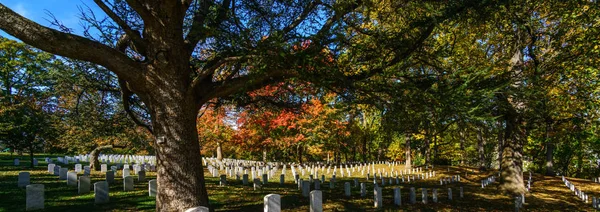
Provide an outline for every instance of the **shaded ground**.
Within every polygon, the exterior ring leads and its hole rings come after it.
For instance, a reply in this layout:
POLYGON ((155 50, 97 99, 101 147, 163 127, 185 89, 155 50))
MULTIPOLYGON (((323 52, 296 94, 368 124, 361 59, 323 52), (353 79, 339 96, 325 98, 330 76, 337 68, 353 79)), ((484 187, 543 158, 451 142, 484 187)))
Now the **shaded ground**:
MULTIPOLYGON (((501 193, 497 188, 498 182, 481 189, 480 181, 494 172, 481 172, 465 167, 449 167, 435 166, 436 176, 431 179, 397 185, 388 185, 383 188, 385 211, 514 211, 513 200, 501 193), (461 182, 442 186, 438 183, 440 178, 461 174, 461 182), (399 207, 393 206, 393 187, 401 187, 403 205, 399 207), (409 205, 409 187, 416 187, 417 204, 409 205), (429 204, 421 204, 421 187, 428 188, 429 204), (432 203, 432 188, 438 188, 439 203, 432 203), (453 200, 449 202, 447 193, 448 187, 453 189, 453 200), (459 186, 464 187, 464 198, 459 198, 459 186)), ((43 183, 46 189, 46 211, 154 211, 155 201, 153 197, 148 197, 147 182, 136 182, 134 191, 124 192, 120 172, 115 174, 115 183, 110 186, 110 204, 95 206, 93 193, 78 196, 76 187, 68 187, 65 181, 47 172, 47 164, 43 161, 44 155, 36 155, 40 162, 38 166, 31 169, 26 157, 21 158, 21 166, 17 167, 13 166, 13 157, 6 154, 0 154, 0 211, 25 211, 25 188, 17 188, 17 176, 20 171, 30 171, 32 184, 43 183)), ((227 188, 218 186, 218 179, 207 176, 207 186, 212 206, 218 211, 261 211, 263 206, 263 197, 271 192, 282 195, 282 211, 308 211, 309 201, 303 197, 294 182, 289 167, 286 176, 286 185, 279 187, 279 177, 275 177, 262 190, 254 191, 251 185, 243 186, 241 181, 228 179, 230 184, 227 188)), ((600 185, 589 180, 568 178, 572 182, 590 196, 589 204, 581 201, 564 185, 559 177, 548 177, 534 174, 531 193, 526 194, 526 202, 522 211, 592 211, 591 196, 600 196, 600 185)), ((354 177, 338 178, 334 189, 329 188, 328 174, 322 187, 325 211, 374 211, 372 180, 367 182, 363 175, 359 180, 367 183, 367 194, 365 198, 360 197, 360 189, 352 186, 352 198, 344 197, 343 182, 352 182, 354 177)), ((104 174, 92 171, 91 182, 104 181, 104 174)), ((156 178, 154 173, 147 173, 147 180, 156 178)), ((377 165, 377 168, 387 168, 387 165, 377 165)), ((74 164, 69 164, 69 170, 74 169, 74 164)))

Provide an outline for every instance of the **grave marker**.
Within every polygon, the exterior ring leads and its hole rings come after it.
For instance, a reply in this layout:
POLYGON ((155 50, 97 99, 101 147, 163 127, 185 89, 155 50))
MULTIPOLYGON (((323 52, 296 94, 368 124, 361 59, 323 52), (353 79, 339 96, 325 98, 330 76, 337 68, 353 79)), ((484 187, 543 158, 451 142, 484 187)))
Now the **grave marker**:
POLYGON ((28 211, 44 209, 44 204, 45 200, 44 193, 44 185, 42 184, 33 184, 31 185, 27 185, 26 188, 26 211, 28 211))
POLYGON ((30 183, 30 173, 28 172, 20 172, 18 175, 18 187, 27 187, 30 183))

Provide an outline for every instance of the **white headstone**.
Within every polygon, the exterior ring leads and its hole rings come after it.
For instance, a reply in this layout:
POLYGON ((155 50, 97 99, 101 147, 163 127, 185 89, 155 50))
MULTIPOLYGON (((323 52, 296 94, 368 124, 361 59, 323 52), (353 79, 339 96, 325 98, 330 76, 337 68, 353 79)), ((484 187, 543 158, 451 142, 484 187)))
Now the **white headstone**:
POLYGON ((281 210, 281 202, 280 195, 276 194, 269 194, 264 197, 264 212, 280 212, 281 210))
POLYGON ((381 187, 376 186, 374 189, 374 207, 377 208, 382 208, 383 206, 382 202, 383 200, 382 195, 382 191, 381 187))
MULTIPOLYGON (((318 190, 313 190, 315 191, 310 192, 310 212, 321 212, 323 211, 322 198, 322 191, 318 190)), ((306 182, 308 182, 307 180, 306 182)))
POLYGON ((187 212, 208 212, 210 211, 209 208, 203 206, 199 206, 199 207, 190 208, 184 211, 187 212))
POLYGON ((95 203, 98 204, 108 203, 109 201, 109 187, 107 182, 105 181, 102 181, 94 183, 95 203))
POLYGON ((76 186, 78 185, 77 180, 77 172, 71 171, 70 170, 67 174, 67 185, 70 186, 76 186))
POLYGON ((133 177, 131 176, 125 176, 123 181, 124 187, 124 191, 132 191, 134 188, 133 183, 134 183, 133 181, 133 177))
POLYGON ((44 192, 44 185, 42 184, 33 184, 31 185, 27 185, 26 188, 26 211, 28 211, 44 209, 44 203, 45 199, 44 192))
POLYGON ((154 179, 149 181, 149 196, 154 197, 156 196, 157 192, 157 186, 156 179, 155 181, 154 179))

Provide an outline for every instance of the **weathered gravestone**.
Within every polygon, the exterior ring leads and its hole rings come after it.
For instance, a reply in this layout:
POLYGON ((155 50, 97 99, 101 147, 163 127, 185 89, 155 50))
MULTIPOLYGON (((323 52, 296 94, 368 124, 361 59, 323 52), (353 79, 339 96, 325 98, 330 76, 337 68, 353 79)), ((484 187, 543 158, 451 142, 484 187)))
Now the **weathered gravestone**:
POLYGON ((394 187, 394 205, 399 206, 401 206, 401 192, 400 188, 396 187, 395 189, 394 187))
POLYGON ((416 202, 416 196, 415 189, 416 188, 412 187, 411 186, 409 195, 410 199, 410 204, 415 204, 416 202))
POLYGON ((112 171, 108 171, 105 173, 106 177, 106 182, 109 183, 114 183, 114 172, 112 171))
MULTIPOLYGON (((322 198, 322 191, 318 190, 313 190, 315 191, 310 192, 310 212, 321 212, 323 211, 322 198)), ((307 180, 306 182, 308 182, 307 180)))
POLYGON ((134 185, 132 184, 134 184, 133 177, 131 176, 126 176, 123 181, 124 189, 124 191, 132 191, 134 189, 134 185))
POLYGON ((280 195, 276 194, 269 194, 264 197, 264 212, 280 212, 281 210, 281 202, 280 195))
POLYGON ((122 172, 122 177, 124 178, 128 176, 130 176, 130 169, 128 168, 124 168, 122 172))
POLYGON ((89 176, 91 174, 91 170, 90 166, 85 166, 83 167, 84 171, 83 175, 85 176, 89 176))
POLYGON ((107 182, 105 181, 95 182, 94 185, 95 203, 97 204, 101 204, 108 203, 109 201, 109 187, 107 182))
POLYGON ((366 195, 366 184, 364 183, 360 183, 361 195, 361 197, 365 197, 366 195))
POLYGON ((144 170, 140 170, 139 172, 138 170, 138 182, 142 182, 146 181, 146 172, 144 170))
POLYGON ((15 166, 19 166, 20 164, 20 160, 18 159, 14 159, 14 164, 15 166))
POLYGON ((67 185, 70 186, 76 186, 78 185, 77 180, 77 172, 71 171, 70 170, 67 174, 67 185))
POLYGON ((48 163, 48 172, 52 174, 54 173, 54 170, 55 164, 50 163, 49 165, 48 163))
POLYGON ((59 180, 67 180, 67 176, 68 170, 67 168, 60 168, 59 173, 59 180))
POLYGON ((54 170, 53 173, 55 176, 59 176, 60 175, 60 171, 61 167, 59 166, 54 166, 54 170))
POLYGON ((75 172, 79 173, 80 172, 82 171, 82 165, 80 164, 75 164, 75 169, 74 167, 75 172))
POLYGON ((154 197, 156 196, 157 192, 157 186, 156 179, 155 181, 154 179, 149 181, 149 196, 154 197))
POLYGON ((242 178, 243 184, 244 185, 248 185, 248 174, 244 174, 242 178))
POLYGON ((28 172, 20 172, 18 175, 18 187, 25 187, 30 184, 30 173, 28 172))
POLYGON ((101 172, 103 173, 107 172, 107 164, 101 164, 101 172))
POLYGON ((350 184, 349 182, 345 182, 344 185, 345 196, 348 197, 352 196, 351 195, 351 191, 350 184))
POLYGON ((302 194, 304 197, 308 197, 309 196, 310 188, 310 181, 302 181, 302 194))
POLYGON ((374 189, 374 207, 377 208, 382 208, 383 206, 383 202, 382 204, 383 199, 382 194, 382 188, 377 186, 374 189))
POLYGON ((220 175, 220 180, 219 182, 220 186, 226 186, 227 184, 227 179, 226 177, 228 176, 224 175, 220 175))
POLYGON ((78 187, 78 194, 86 194, 90 192, 91 182, 89 177, 87 176, 81 176, 80 178, 79 176, 78 187))
POLYGON ((44 185, 42 184, 33 184, 31 185, 27 185, 26 188, 26 211, 28 211, 44 209, 44 203, 45 199, 44 194, 44 185))
POLYGON ((262 189, 262 184, 260 180, 261 179, 255 178, 253 181, 254 185, 252 186, 254 186, 254 190, 262 189))

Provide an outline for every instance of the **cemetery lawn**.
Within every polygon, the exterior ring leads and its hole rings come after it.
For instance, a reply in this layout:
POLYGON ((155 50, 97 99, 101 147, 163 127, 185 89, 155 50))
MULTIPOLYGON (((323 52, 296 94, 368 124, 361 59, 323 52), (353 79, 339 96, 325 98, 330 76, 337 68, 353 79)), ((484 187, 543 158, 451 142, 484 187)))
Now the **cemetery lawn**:
MULTIPOLYGON (((47 172, 47 165, 44 161, 45 157, 55 158, 59 155, 34 155, 40 161, 37 167, 29 168, 28 156, 19 157, 0 152, 0 211, 25 211, 25 189, 17 187, 18 172, 25 171, 31 172, 31 184, 45 184, 45 211, 81 211, 85 212, 98 211, 155 211, 155 198, 148 196, 148 182, 138 182, 135 175, 135 191, 124 192, 121 175, 121 171, 115 173, 115 183, 110 185, 110 204, 95 205, 93 192, 83 195, 77 194, 77 188, 67 186, 65 181, 47 172), (21 158, 21 164, 17 167, 13 165, 13 158, 21 158)), ((389 211, 405 210, 410 211, 514 211, 513 200, 502 194, 497 188, 498 182, 481 189, 481 180, 493 174, 493 172, 480 172, 467 167, 457 167, 435 166, 436 176, 430 179, 401 184, 402 204, 400 208, 393 206, 393 189, 396 185, 387 185, 383 187, 384 210, 389 211), (439 179, 460 174, 461 182, 440 186, 439 179), (415 186, 417 193, 417 204, 412 205, 408 204, 408 189, 415 186), (429 203, 425 205, 420 203, 421 187, 428 188, 429 203), (432 203, 432 188, 437 188, 440 202, 432 203), (448 187, 453 189, 453 200, 449 201, 447 195, 448 187), (459 186, 464 187, 464 198, 459 198, 459 186)), ((211 205, 217 211, 262 211, 264 196, 270 193, 281 194, 282 211, 308 211, 309 200, 303 197, 294 182, 289 167, 286 174, 286 185, 279 187, 279 177, 274 177, 262 190, 254 191, 251 185, 245 186, 234 178, 228 178, 229 186, 219 187, 218 179, 206 175, 207 184, 211 205)), ((591 205, 591 196, 600 196, 600 185, 589 180, 568 178, 572 182, 590 196, 589 204, 581 201, 564 185, 559 177, 550 177, 534 174, 531 193, 526 194, 526 201, 523 211, 594 211, 591 205)), ((339 177, 334 189, 329 189, 329 175, 325 175, 327 182, 322 184, 324 211, 376 211, 373 207, 373 193, 372 180, 367 183, 367 197, 360 197, 360 189, 352 186, 352 198, 344 197, 344 181, 353 184, 352 178, 339 177)), ((104 173, 92 171, 91 182, 104 181, 104 173)), ((147 180, 156 179, 155 172, 147 172, 147 180)), ((70 171, 74 169, 74 164, 67 165, 70 171)), ((364 176, 359 178, 360 182, 367 182, 364 176)), ((378 165, 378 168, 387 168, 387 165, 378 165)))

